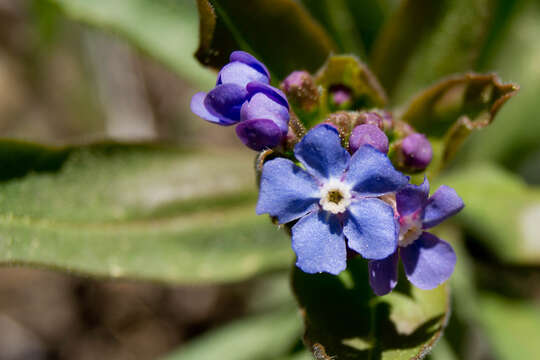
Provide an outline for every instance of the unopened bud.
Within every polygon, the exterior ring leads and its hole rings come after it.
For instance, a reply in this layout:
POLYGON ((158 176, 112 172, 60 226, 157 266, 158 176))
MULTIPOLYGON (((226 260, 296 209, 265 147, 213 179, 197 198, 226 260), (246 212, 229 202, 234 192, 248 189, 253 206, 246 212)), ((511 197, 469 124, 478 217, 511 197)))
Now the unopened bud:
POLYGON ((402 139, 408 136, 416 133, 415 129, 409 124, 403 121, 397 120, 398 121, 394 121, 393 131, 396 138, 401 139, 402 139))
POLYGON ((381 152, 386 154, 388 151, 388 139, 384 132, 376 125, 368 124, 364 124, 362 125, 356 126, 353 130, 349 139, 349 149, 351 153, 356 152, 361 146, 366 145, 370 145, 381 152))
POLYGON ((428 166, 432 159, 432 148, 430 142, 423 134, 414 133, 402 139, 397 145, 395 156, 395 165, 401 170, 410 172, 421 171, 425 169, 428 166))
POLYGON ((329 89, 329 95, 330 101, 332 105, 338 108, 345 108, 351 104, 352 100, 352 92, 350 88, 344 85, 339 84, 337 85, 332 85, 329 89))
POLYGON ((335 127, 338 131, 342 139, 347 139, 351 133, 354 120, 356 116, 355 114, 350 112, 342 111, 330 114, 326 120, 323 123, 329 124, 335 127))
POLYGON ((295 71, 288 75, 281 84, 281 89, 286 95, 291 105, 307 112, 313 111, 318 104, 319 99, 319 95, 317 87, 313 78, 307 71, 295 71))

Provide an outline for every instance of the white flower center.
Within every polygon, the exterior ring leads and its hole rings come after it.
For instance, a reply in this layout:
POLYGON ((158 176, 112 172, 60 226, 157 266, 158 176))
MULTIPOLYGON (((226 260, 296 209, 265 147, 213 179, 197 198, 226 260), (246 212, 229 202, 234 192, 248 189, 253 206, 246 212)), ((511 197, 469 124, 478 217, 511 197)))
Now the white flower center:
POLYGON ((334 214, 337 214, 345 212, 351 203, 352 195, 350 186, 336 179, 331 179, 321 188, 320 193, 320 204, 324 210, 334 214))
POLYGON ((405 247, 411 244, 420 237, 423 231, 422 224, 420 218, 414 214, 413 214, 408 216, 400 218, 399 245, 401 247, 405 247))

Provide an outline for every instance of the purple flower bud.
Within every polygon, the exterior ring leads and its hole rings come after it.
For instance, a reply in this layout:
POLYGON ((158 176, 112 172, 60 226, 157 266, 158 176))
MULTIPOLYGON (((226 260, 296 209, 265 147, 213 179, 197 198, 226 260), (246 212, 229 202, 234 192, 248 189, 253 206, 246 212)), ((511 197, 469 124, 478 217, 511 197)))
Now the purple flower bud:
POLYGON ((255 81, 266 84, 270 83, 270 76, 265 66, 251 55, 241 51, 234 51, 230 57, 230 62, 221 69, 219 73, 215 88, 211 90, 208 94, 202 93, 198 93, 192 97, 191 104, 191 109, 193 113, 208 121, 224 126, 231 125, 240 121, 240 108, 249 95, 246 88, 249 83, 255 81))
POLYGON ((317 87, 312 76, 306 71, 295 71, 288 75, 281 84, 281 88, 293 105, 307 112, 312 111, 317 106, 319 99, 319 95, 317 87))
POLYGON ((287 101, 284 95, 277 89, 262 83, 253 82, 248 84, 247 89, 249 95, 248 100, 243 105, 240 111, 241 115, 241 120, 236 130, 237 134, 244 144, 254 150, 259 151, 268 148, 272 148, 278 145, 287 134, 289 121, 289 110, 287 101))
POLYGON ((336 85, 332 85, 329 89, 330 100, 335 106, 340 107, 344 107, 350 104, 352 100, 352 92, 350 88, 341 84, 336 85))
POLYGON ((306 71, 294 71, 285 78, 281 85, 282 90, 286 93, 302 87, 308 82, 313 82, 312 76, 306 71))
POLYGON ((355 127, 349 139, 349 148, 351 153, 356 152, 361 146, 366 145, 370 145, 381 152, 386 154, 388 151, 388 139, 384 132, 378 127, 374 125, 370 124, 364 124, 355 127))
POLYGON ((239 123, 236 129, 237 134, 244 144, 257 151, 277 146, 287 134, 289 119, 289 104, 284 94, 279 90, 269 85, 270 75, 266 67, 250 54, 240 51, 234 51, 230 57, 230 62, 220 70, 215 88, 207 93, 196 93, 191 100, 191 109, 197 115, 208 121, 224 126, 232 125, 239 123))
POLYGON ((401 144, 398 148, 399 153, 398 158, 400 163, 400 167, 406 168, 410 170, 414 170, 419 171, 424 169, 428 166, 432 159, 432 148, 430 142, 423 134, 414 133, 402 139, 401 144))
POLYGON ((230 55, 229 61, 234 62, 239 62, 248 65, 262 74, 266 76, 268 80, 267 83, 269 83, 270 79, 270 74, 268 70, 265 65, 249 53, 242 51, 233 51, 230 55))

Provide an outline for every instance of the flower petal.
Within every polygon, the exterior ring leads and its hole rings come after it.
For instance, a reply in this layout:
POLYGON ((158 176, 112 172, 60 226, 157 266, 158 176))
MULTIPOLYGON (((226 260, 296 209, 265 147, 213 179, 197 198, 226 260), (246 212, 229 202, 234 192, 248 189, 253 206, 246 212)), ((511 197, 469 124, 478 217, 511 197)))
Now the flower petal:
POLYGON ((202 118, 210 122, 218 124, 224 126, 228 126, 237 123, 226 119, 221 119, 218 117, 213 115, 208 111, 204 105, 204 100, 207 93, 201 92, 194 94, 191 100, 190 106, 193 113, 202 118))
POLYGON ((216 85, 229 84, 233 84, 238 85, 244 88, 249 82, 256 81, 268 83, 269 81, 268 77, 264 74, 252 67, 242 62, 235 61, 230 63, 229 63, 222 68, 219 73, 216 85))
POLYGON ((396 193, 396 204, 398 212, 401 216, 405 216, 413 213, 424 207, 428 199, 429 193, 429 183, 426 177, 424 177, 424 182, 420 185, 409 184, 396 193))
POLYGON ((263 167, 260 184, 259 198, 255 212, 259 215, 267 213, 278 218, 279 223, 283 224, 299 218, 316 209, 319 198, 319 189, 314 179, 306 172, 289 160, 282 158, 276 158, 265 163, 263 167))
POLYGON ((343 231, 347 239, 348 246, 352 249, 359 253, 365 258, 378 260, 383 259, 396 251, 398 240, 398 226, 394 217, 394 213, 392 207, 379 199, 373 198, 365 198, 352 203, 349 208, 349 215, 346 220, 343 231))
POLYGON ((276 147, 281 141, 284 135, 283 132, 273 120, 269 119, 252 119, 250 120, 241 121, 236 128, 237 135, 246 146, 256 151, 260 151, 266 149, 270 149, 276 147))
POLYGON ((396 251, 386 258, 381 260, 372 260, 368 262, 369 282, 371 287, 377 296, 382 296, 392 291, 398 282, 398 262, 399 260, 398 251, 396 251))
POLYGON ((263 93, 276 102, 279 103, 288 109, 289 105, 286 97, 284 93, 280 90, 267 84, 255 81, 248 83, 246 89, 250 97, 258 93, 263 93))
POLYGON ((364 145, 357 150, 351 158, 349 170, 347 172, 345 180, 354 188, 352 189, 361 195, 368 195, 377 196, 396 191, 405 186, 408 182, 408 177, 402 174, 394 168, 387 156, 369 145, 364 145))
POLYGON ((308 172, 319 178, 340 178, 349 163, 350 155, 341 145, 341 140, 336 129, 326 124, 322 124, 309 131, 299 143, 295 147, 294 152, 296 157, 305 167, 308 172))
POLYGON ((425 231, 419 238, 410 245, 399 249, 407 278, 417 287, 426 290, 431 289, 436 287, 448 279, 452 274, 456 261, 456 255, 450 244, 425 231))
POLYGON ((280 129, 284 136, 288 132, 289 112, 288 108, 276 102, 265 94, 263 93, 256 93, 249 101, 244 103, 241 109, 241 117, 242 121, 254 119, 271 119, 280 129))
POLYGON ((455 190, 443 184, 428 200, 424 213, 423 228, 427 229, 437 225, 443 221, 459 212, 464 206, 462 199, 457 194, 455 190))
POLYGON ((312 273, 327 272, 331 274, 337 275, 346 268, 346 247, 340 224, 337 218, 323 211, 317 211, 305 216, 298 221, 292 228, 292 247, 297 256, 297 260, 296 265, 306 273, 312 273))
POLYGON ((265 65, 249 53, 242 51, 233 51, 230 55, 229 60, 232 62, 237 61, 248 65, 257 70, 266 76, 269 82, 270 78, 270 74, 268 70, 265 65))
POLYGON ((240 110, 247 97, 247 91, 243 88, 235 84, 224 84, 214 87, 206 96, 204 100, 204 106, 213 115, 231 122, 238 122, 240 119, 240 110))

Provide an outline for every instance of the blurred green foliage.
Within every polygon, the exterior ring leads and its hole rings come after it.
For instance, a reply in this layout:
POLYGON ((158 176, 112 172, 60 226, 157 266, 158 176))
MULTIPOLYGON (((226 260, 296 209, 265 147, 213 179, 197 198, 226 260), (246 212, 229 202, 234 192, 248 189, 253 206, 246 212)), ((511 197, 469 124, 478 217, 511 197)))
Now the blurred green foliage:
POLYGON ((197 9, 193 1, 149 0, 124 0, 112 1, 102 0, 89 2, 84 0, 43 0, 57 4, 70 18, 95 26, 106 31, 110 31, 120 36, 124 37, 137 47, 162 62, 187 80, 198 86, 210 86, 215 80, 214 74, 200 66, 192 56, 197 46, 198 40, 197 34, 198 30, 197 9))
MULTIPOLYGON (((266 63, 277 81, 298 68, 316 72, 332 53, 351 53, 366 63, 381 82, 394 108, 406 109, 407 100, 445 75, 495 71, 505 82, 512 81, 522 86, 520 93, 501 109, 492 126, 464 140, 470 128, 481 128, 492 123, 496 103, 515 90, 487 76, 488 84, 452 88, 399 114, 433 138, 437 159, 449 162, 450 171, 433 180, 455 187, 467 205, 454 224, 438 231, 458 249, 458 266, 452 282, 455 311, 445 342, 432 355, 433 359, 467 358, 463 337, 471 328, 484 334, 498 359, 534 358, 540 351, 529 335, 538 331, 539 313, 531 298, 508 299, 480 286, 475 275, 483 269, 477 264, 524 266, 540 271, 540 191, 534 186, 540 183, 540 114, 536 109, 540 80, 540 4, 533 0, 482 0, 324 1, 120 0, 116 1, 34 0, 35 17, 45 43, 54 37, 58 16, 64 16, 119 36, 174 71, 178 76, 206 90, 215 82, 215 74, 196 63, 194 52, 203 64, 218 68, 225 62, 230 51, 237 48, 250 51, 266 63), (461 126, 455 143, 441 137, 453 123, 461 126), (461 119, 464 114, 483 126, 472 126, 461 119)), ((0 178, 0 263, 44 266, 99 276, 139 278, 178 283, 228 282, 291 266, 292 254, 287 236, 264 218, 254 216, 255 187, 250 155, 227 151, 199 152, 136 144, 101 144, 50 149, 41 145, 2 141, 0 147, 3 168, 0 178)), ((439 336, 449 313, 447 285, 430 292, 402 288, 378 300, 369 297, 370 291, 357 277, 352 270, 339 277, 309 276, 296 270, 293 276, 294 291, 307 320, 306 340, 319 360, 334 354, 346 359, 380 358, 385 359, 421 358, 439 336)), ((299 360, 309 355, 293 346, 299 335, 299 323, 290 298, 285 305, 208 334, 168 359, 222 358, 299 360)), ((386 99, 376 88, 374 105, 382 106, 386 99)), ((356 76, 354 71, 340 70, 340 75, 356 76)))
POLYGON ((34 264, 101 276, 140 278, 171 282, 196 283, 240 280, 260 272, 289 266, 291 253, 286 236, 267 221, 253 213, 254 178, 249 165, 252 159, 246 154, 231 152, 212 152, 200 153, 150 145, 107 144, 57 149, 13 143, 9 147, 5 142, 1 152, 13 162, 28 166, 25 177, 19 168, 12 171, 15 180, 0 182, 0 234, 0 263, 34 264), (226 156, 232 163, 221 161, 219 156, 226 156), (28 158, 39 159, 39 168, 28 158))

